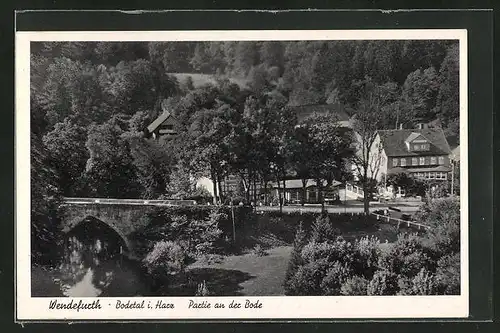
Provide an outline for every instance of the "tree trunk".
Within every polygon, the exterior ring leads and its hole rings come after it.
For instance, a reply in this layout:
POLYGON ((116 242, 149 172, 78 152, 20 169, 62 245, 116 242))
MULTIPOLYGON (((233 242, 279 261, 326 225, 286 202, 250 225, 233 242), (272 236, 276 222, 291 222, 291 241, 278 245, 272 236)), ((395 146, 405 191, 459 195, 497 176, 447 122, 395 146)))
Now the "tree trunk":
POLYGON ((279 173, 277 173, 277 177, 276 175, 278 190, 277 189, 278 194, 278 198, 280 209, 280 213, 282 213, 283 212, 282 205, 283 207, 283 203, 281 197, 281 188, 279 176, 279 173))
POLYGON ((268 184, 266 177, 262 177, 262 181, 264 192, 264 205, 267 206, 268 204, 268 199, 267 182, 268 184))
POLYGON ((364 200, 363 199, 364 205, 364 211, 365 215, 369 215, 370 214, 369 209, 369 194, 368 192, 364 190, 363 192, 364 200))
POLYGON ((325 208, 324 203, 324 196, 322 183, 321 179, 317 179, 316 182, 318 189, 318 199, 321 205, 321 212, 324 212, 325 208))
POLYGON ((369 205, 368 180, 368 176, 367 178, 368 172, 368 165, 365 166, 364 170, 363 189, 363 195, 364 211, 365 215, 369 215, 369 205))
POLYGON ((283 205, 285 205, 286 201, 286 185, 285 174, 283 171, 283 205))
POLYGON ((253 179, 253 197, 254 205, 258 204, 257 203, 257 194, 256 183, 257 179, 256 181, 256 177, 254 174, 253 179))
POLYGON ((302 179, 303 191, 301 201, 301 205, 304 206, 305 204, 306 197, 307 193, 307 179, 302 179))
POLYGON ((222 198, 224 194, 224 192, 222 188, 221 179, 221 178, 220 174, 217 174, 217 181, 218 189, 219 199, 219 203, 222 203, 222 198))
POLYGON ((213 169, 211 172, 211 179, 213 183, 213 196, 214 194, 213 203, 215 205, 217 205, 217 180, 216 173, 213 169))
POLYGON ((247 181, 244 175, 241 175, 241 178, 243 183, 245 195, 245 200, 248 201, 249 186, 247 181))

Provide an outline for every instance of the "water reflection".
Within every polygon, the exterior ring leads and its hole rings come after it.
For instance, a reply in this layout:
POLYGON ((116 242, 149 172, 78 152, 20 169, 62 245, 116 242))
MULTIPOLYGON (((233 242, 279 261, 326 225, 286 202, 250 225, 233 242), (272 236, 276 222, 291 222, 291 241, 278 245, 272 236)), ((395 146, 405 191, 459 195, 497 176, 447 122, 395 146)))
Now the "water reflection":
POLYGON ((32 267, 32 292, 34 296, 94 297, 99 296, 113 297, 120 296, 139 296, 148 294, 143 269, 139 263, 124 256, 126 250, 124 241, 113 229, 99 221, 88 221, 74 228, 67 236, 64 245, 64 251, 59 266, 49 270, 38 267, 32 267))
MULTIPOLYGON (((121 271, 121 261, 123 260, 120 254, 121 251, 115 247, 111 247, 108 241, 104 241, 99 238, 95 239, 83 239, 73 235, 66 240, 65 253, 60 267, 58 268, 59 276, 56 280, 65 296, 75 297, 100 296, 113 280, 115 275, 121 271)), ((120 249, 122 245, 118 245, 120 249)))

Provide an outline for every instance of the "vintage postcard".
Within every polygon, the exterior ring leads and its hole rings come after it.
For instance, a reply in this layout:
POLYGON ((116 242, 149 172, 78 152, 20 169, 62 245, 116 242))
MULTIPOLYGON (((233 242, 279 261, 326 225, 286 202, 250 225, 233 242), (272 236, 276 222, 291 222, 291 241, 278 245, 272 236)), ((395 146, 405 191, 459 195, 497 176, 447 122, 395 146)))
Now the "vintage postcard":
POLYGON ((16 32, 16 320, 209 320, 404 318, 466 318, 469 313, 468 253, 467 68, 467 30, 169 31, 16 32))

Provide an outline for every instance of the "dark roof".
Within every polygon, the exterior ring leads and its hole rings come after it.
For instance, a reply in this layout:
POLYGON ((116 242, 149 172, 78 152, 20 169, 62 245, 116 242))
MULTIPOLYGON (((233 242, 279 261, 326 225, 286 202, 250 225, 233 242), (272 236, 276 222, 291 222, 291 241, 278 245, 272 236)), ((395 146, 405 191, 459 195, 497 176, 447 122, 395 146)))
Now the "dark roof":
POLYGON ((155 131, 162 123, 170 117, 170 113, 167 111, 166 111, 163 113, 147 127, 147 130, 151 133, 155 131))
POLYGON ((384 149, 387 156, 409 156, 428 155, 432 154, 437 155, 445 155, 450 154, 451 151, 442 129, 432 128, 425 129, 415 129, 393 130, 382 130, 378 131, 384 149), (430 150, 421 152, 419 151, 408 151, 405 141, 409 136, 416 136, 411 133, 417 133, 423 135, 430 143, 430 150))
POLYGON ((311 117, 315 115, 323 116, 332 113, 338 117, 338 121, 349 121, 349 117, 345 110, 345 107, 341 104, 314 104, 310 105, 292 106, 289 108, 294 111, 297 116, 298 122, 302 122, 311 117))
MULTIPOLYGON (((285 185, 287 189, 299 189, 303 188, 302 181, 301 179, 288 179, 290 180, 285 180, 285 185)), ((307 179, 306 184, 306 188, 313 187, 317 186, 316 180, 312 179, 307 179)), ((331 187, 335 187, 341 185, 341 183, 337 181, 333 180, 331 187)), ((270 185, 274 188, 278 188, 278 186, 276 182, 271 182, 270 185)), ((327 184, 326 180, 322 180, 322 186, 326 186, 327 184)), ((282 185, 280 182, 280 187, 282 187, 282 185)))

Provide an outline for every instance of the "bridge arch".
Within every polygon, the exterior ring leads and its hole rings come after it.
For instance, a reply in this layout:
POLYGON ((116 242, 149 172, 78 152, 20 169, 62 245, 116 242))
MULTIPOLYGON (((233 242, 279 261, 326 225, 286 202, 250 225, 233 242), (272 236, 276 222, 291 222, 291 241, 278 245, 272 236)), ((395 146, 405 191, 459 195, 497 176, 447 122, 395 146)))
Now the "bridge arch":
POLYGON ((90 215, 88 215, 83 218, 73 220, 72 222, 65 226, 64 231, 68 236, 77 234, 87 236, 90 238, 100 234, 107 234, 108 237, 114 235, 117 240, 119 245, 122 246, 125 253, 130 253, 132 250, 132 245, 125 233, 117 227, 115 221, 111 221, 90 215))

